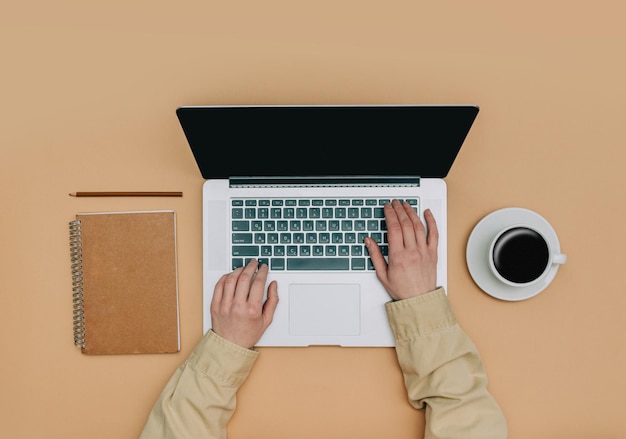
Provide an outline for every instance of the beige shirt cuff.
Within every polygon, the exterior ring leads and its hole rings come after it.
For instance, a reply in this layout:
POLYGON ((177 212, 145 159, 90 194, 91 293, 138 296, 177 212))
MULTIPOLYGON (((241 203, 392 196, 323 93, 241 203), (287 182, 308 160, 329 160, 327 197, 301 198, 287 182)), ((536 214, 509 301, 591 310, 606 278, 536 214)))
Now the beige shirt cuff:
POLYGON ((453 313, 444 288, 440 287, 431 292, 408 299, 389 302, 385 304, 386 311, 391 328, 396 341, 405 341, 410 340, 447 329, 456 324, 456 319, 453 313))
POLYGON ((219 336, 210 329, 203 337, 192 352, 188 361, 188 366, 210 377, 216 382, 223 385, 238 387, 246 380, 259 354, 258 351, 248 349, 233 343, 219 336))

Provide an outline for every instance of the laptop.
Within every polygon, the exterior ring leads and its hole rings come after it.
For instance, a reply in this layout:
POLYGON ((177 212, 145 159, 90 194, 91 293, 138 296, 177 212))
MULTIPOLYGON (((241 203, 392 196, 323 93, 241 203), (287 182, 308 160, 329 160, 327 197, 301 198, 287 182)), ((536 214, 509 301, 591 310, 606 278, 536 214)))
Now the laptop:
POLYGON ((203 178, 202 199, 203 275, 203 331, 211 329, 210 304, 215 284, 221 276, 255 258, 269 265, 269 281, 277 280, 280 300, 273 321, 256 346, 311 346, 386 347, 395 346, 383 305, 391 299, 377 279, 363 243, 363 236, 372 236, 386 252, 386 226, 382 212, 384 203, 394 198, 408 201, 423 219, 425 209, 431 209, 437 221, 439 233, 438 285, 447 286, 447 190, 445 179, 480 109, 474 105, 234 105, 230 106, 183 106, 176 109, 177 116, 203 178))

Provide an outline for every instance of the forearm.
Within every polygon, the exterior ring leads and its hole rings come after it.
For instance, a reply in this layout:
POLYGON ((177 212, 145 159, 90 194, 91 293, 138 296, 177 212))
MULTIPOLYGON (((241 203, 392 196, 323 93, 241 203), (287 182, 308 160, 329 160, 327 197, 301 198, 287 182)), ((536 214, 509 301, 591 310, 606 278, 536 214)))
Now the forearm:
POLYGON ((411 299, 387 303, 387 311, 396 342, 396 349, 399 363, 402 370, 410 403, 417 408, 425 408, 426 422, 425 438, 478 438, 482 439, 507 437, 507 426, 501 410, 487 388, 488 382, 482 361, 475 346, 467 335, 458 325, 442 288, 428 294, 411 299))
POLYGON ((166 385, 151 412, 141 435, 141 439, 184 438, 222 439, 226 437, 226 424, 230 420, 236 404, 236 392, 246 379, 258 355, 256 351, 249 350, 229 342, 209 331, 201 340, 185 363, 177 369, 166 385))

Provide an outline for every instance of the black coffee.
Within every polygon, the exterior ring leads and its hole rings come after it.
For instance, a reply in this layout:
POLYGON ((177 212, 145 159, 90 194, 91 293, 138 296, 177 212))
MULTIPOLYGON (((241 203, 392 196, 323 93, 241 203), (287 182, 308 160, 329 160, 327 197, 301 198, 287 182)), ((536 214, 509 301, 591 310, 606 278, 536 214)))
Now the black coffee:
POLYGON ((504 232, 497 240, 493 249, 493 260, 496 269, 501 276, 511 282, 518 283, 526 283, 536 280, 545 270, 549 260, 549 251, 548 246, 543 237, 535 231, 524 227, 517 227, 504 232))

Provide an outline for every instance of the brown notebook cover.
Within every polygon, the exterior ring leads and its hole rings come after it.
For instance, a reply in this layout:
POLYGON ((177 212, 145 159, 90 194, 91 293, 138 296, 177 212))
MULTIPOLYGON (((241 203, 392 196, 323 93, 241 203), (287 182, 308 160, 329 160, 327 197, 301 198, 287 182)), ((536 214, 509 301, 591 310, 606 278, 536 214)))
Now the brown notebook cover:
POLYGON ((176 241, 176 219, 174 211, 136 211, 132 212, 112 212, 78 213, 75 221, 70 221, 70 244, 72 265, 74 316, 74 344, 87 354, 171 353, 180 351, 176 241))

